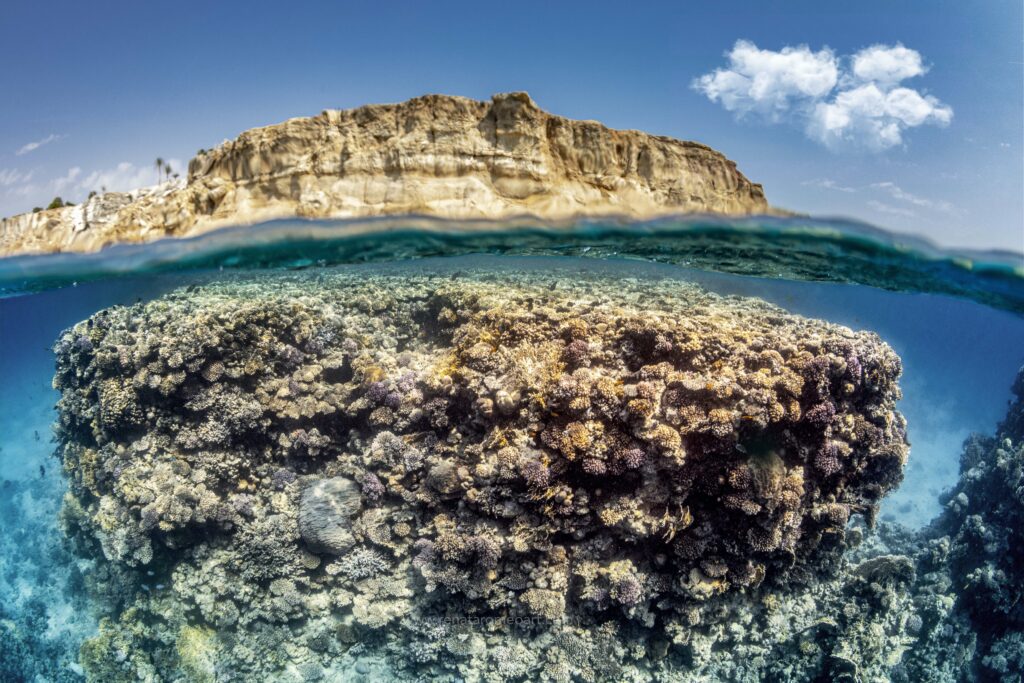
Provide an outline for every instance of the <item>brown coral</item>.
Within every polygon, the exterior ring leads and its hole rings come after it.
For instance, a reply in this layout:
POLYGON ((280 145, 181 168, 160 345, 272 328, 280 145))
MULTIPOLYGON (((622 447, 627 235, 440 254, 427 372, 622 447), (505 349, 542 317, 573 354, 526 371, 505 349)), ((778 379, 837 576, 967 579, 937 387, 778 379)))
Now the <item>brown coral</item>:
MULTIPOLYGON (((367 278, 338 273, 320 280, 298 276, 222 283, 105 313, 68 331, 57 345, 61 456, 70 481, 78 534, 97 561, 127 573, 165 567, 198 585, 212 575, 223 585, 194 598, 183 589, 176 609, 188 619, 245 621, 343 618, 370 629, 435 614, 441 604, 476 616, 510 614, 551 621, 569 613, 600 621, 613 611, 645 628, 658 628, 651 606, 685 621, 689 605, 765 581, 795 581, 831 566, 825 561, 854 513, 870 513, 900 478, 907 449, 903 419, 895 409, 900 361, 876 336, 793 316, 758 301, 716 298, 693 287, 675 284, 508 276, 457 279, 405 275, 367 278)), ((409 650, 431 662, 444 635, 409 650)), ((448 648, 468 652, 466 639, 448 648)))

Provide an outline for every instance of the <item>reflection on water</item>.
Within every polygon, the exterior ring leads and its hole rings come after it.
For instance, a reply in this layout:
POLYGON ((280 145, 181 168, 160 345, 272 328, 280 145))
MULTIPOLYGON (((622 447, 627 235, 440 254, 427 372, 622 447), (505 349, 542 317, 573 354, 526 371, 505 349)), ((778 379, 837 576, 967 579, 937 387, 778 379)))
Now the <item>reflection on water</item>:
POLYGON ((10 258, 0 262, 0 293, 17 293, 123 274, 221 268, 291 268, 476 254, 581 256, 591 258, 624 258, 675 264, 698 269, 770 278, 859 283, 892 290, 948 293, 1019 312, 1024 311, 1024 257, 1016 253, 943 250, 920 238, 892 234, 864 224, 835 220, 756 217, 741 219, 685 216, 635 223, 602 220, 555 223, 534 221, 448 221, 426 218, 384 218, 360 220, 307 221, 285 220, 219 231, 188 239, 167 239, 144 245, 120 245, 92 254, 64 254, 10 258))

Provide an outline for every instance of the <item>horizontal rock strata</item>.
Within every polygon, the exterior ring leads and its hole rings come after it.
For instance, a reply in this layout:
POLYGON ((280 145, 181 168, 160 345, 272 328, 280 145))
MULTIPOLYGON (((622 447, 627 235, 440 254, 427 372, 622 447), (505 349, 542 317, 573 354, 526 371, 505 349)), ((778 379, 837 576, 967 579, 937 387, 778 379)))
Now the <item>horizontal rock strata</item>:
POLYGON ((496 95, 488 102, 434 94, 391 105, 372 105, 350 110, 327 110, 318 116, 292 119, 280 124, 250 130, 212 150, 203 150, 190 162, 187 179, 132 193, 111 193, 92 198, 82 205, 25 214, 0 221, 0 255, 34 252, 91 251, 108 244, 198 234, 214 228, 287 217, 340 218, 413 213, 452 218, 496 219, 524 215, 556 219, 610 214, 633 217, 689 212, 742 214, 770 212, 761 186, 744 177, 733 162, 707 146, 634 131, 611 130, 594 121, 575 121, 544 112, 524 93, 496 95))

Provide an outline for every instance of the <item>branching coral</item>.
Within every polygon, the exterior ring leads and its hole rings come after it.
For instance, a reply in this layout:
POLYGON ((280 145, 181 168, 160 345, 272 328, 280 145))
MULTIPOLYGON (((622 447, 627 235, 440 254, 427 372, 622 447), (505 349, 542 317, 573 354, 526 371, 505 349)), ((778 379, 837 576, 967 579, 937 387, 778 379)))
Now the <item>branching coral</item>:
MULTIPOLYGON (((900 359, 873 334, 804 319, 757 301, 719 298, 689 285, 587 278, 379 276, 335 274, 227 281, 100 313, 58 339, 55 385, 60 391, 59 450, 70 484, 82 549, 111 570, 108 583, 138 577, 126 600, 134 605, 110 631, 132 631, 135 619, 158 625, 171 612, 161 643, 183 642, 174 633, 209 634, 236 672, 269 675, 287 639, 270 626, 300 619, 321 630, 291 671, 321 672, 358 637, 390 643, 399 667, 443 666, 446 656, 512 672, 513 639, 488 659, 479 634, 447 624, 440 647, 412 630, 436 619, 484 619, 495 636, 514 632, 504 620, 522 620, 517 634, 556 634, 529 669, 554 680, 574 669, 595 680, 601 657, 665 656, 673 628, 700 606, 763 585, 788 586, 828 572, 852 514, 872 515, 881 497, 900 480, 907 449, 903 418, 896 411, 900 359), (590 624, 586 637, 570 634, 565 617, 590 624), (173 576, 173 592, 154 587, 173 576), (333 623, 338 639, 322 636, 333 623)), ((88 665, 104 672, 116 650, 96 641, 88 665)))

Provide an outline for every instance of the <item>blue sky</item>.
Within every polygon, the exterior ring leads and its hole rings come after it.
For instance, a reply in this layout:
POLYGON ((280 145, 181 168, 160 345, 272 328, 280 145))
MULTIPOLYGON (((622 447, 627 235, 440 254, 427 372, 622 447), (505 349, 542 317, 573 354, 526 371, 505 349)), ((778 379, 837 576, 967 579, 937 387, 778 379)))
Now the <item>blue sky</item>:
POLYGON ((432 91, 487 99, 494 92, 527 89, 542 108, 562 115, 700 141, 725 152, 750 179, 763 183, 772 204, 818 215, 841 215, 927 236, 946 245, 1024 250, 1024 12, 1019 0, 836 3, 806 2, 656 3, 261 2, 89 3, 6 1, 0 13, 0 93, 0 216, 32 209, 58 194, 78 202, 91 188, 123 189, 156 181, 153 159, 163 156, 181 171, 195 152, 253 127, 334 108, 401 100, 432 91), (864 84, 881 86, 881 94, 913 92, 911 112, 876 120, 861 96, 864 84), (827 113, 849 123, 826 134, 819 125, 827 113), (698 79, 725 74, 705 88, 698 79), (907 77, 895 82, 892 67, 907 77), (890 52, 863 52, 880 45, 890 52))

